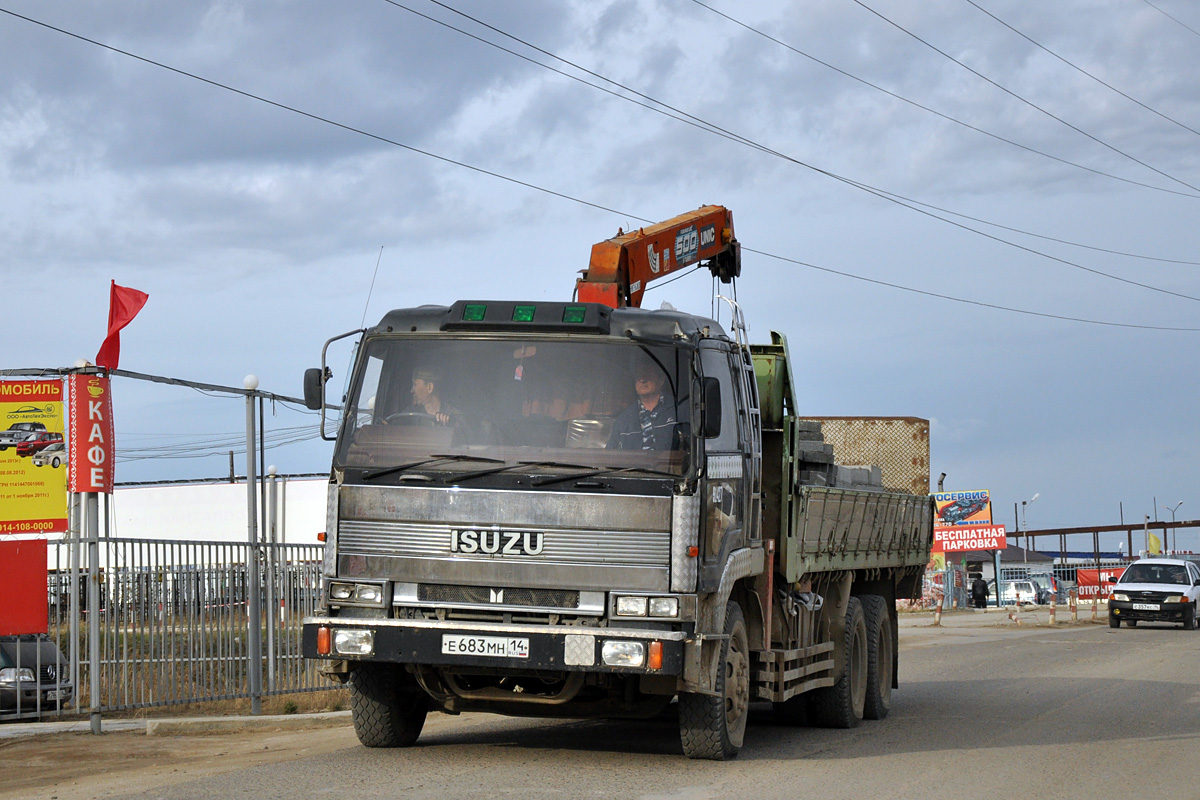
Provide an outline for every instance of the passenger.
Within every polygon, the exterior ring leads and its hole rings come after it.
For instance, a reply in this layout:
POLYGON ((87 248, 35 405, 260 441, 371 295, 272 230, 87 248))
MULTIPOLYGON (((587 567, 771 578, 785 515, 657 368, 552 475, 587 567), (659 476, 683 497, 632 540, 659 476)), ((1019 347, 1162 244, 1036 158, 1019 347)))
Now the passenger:
POLYGON ((441 374, 432 368, 419 368, 414 371, 411 391, 414 404, 405 411, 412 414, 427 414, 433 417, 434 423, 439 426, 447 426, 458 425, 462 418, 462 412, 442 401, 438 391, 441 381, 441 374))
POLYGON ((607 449, 634 450, 672 450, 676 431, 676 418, 673 403, 664 396, 663 389, 665 377, 661 369, 655 365, 647 363, 640 366, 635 375, 635 389, 638 400, 620 413, 614 422, 607 449))

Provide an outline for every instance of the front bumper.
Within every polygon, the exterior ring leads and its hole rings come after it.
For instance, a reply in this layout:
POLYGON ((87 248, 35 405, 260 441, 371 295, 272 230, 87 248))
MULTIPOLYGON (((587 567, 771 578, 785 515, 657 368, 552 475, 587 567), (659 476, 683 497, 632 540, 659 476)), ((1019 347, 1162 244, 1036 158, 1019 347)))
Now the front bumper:
POLYGON ((1122 620, 1149 621, 1175 623, 1184 623, 1185 614, 1192 608, 1192 603, 1153 603, 1126 601, 1116 601, 1110 599, 1108 614, 1122 620), (1157 606, 1157 609, 1135 608, 1135 605, 1148 605, 1157 606))
POLYGON ((384 662, 459 667, 536 671, 597 672, 680 676, 683 671, 683 654, 686 634, 677 631, 557 626, 480 624, 415 620, 361 619, 338 617, 313 617, 302 620, 302 654, 307 658, 384 662), (317 632, 320 627, 335 629, 368 629, 374 631, 374 648, 372 654, 359 656, 339 653, 321 654, 317 652, 317 632), (457 652, 444 652, 447 640, 465 636, 528 640, 528 654, 524 657, 491 656, 457 652), (642 642, 648 650, 651 643, 660 642, 662 656, 660 669, 647 666, 614 666, 603 663, 602 650, 605 642, 642 642))
POLYGON ((74 697, 72 685, 44 685, 40 686, 27 682, 22 682, 18 688, 10 684, 0 688, 0 710, 9 712, 18 711, 22 713, 43 710, 54 710, 67 705, 74 697))

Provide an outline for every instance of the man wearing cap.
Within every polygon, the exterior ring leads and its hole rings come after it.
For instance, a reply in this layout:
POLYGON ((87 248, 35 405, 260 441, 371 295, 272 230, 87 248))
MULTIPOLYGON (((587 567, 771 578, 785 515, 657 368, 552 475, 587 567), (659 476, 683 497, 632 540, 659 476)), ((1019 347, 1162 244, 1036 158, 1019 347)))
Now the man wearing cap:
POLYGON ((672 448, 676 425, 675 408, 665 398, 662 391, 664 380, 663 371, 654 365, 647 364, 639 367, 635 375, 635 390, 638 396, 637 401, 624 410, 615 420, 608 444, 608 449, 634 450, 667 450, 672 448))

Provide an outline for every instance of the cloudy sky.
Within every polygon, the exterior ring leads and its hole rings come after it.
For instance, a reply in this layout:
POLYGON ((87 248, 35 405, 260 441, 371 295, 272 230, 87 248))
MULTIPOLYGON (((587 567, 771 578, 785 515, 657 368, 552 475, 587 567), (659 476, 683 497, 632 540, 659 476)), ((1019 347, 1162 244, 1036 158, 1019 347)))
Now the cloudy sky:
MULTIPOLYGON (((1177 518, 1199 519, 1197 432, 1200 266, 1200 11, 1182 0, 1066 0, 1048 5, 1004 0, 819 0, 736 3, 729 0, 294 2, 0 2, 0 277, 4 284, 0 368, 63 367, 94 356, 104 335, 109 280, 150 293, 149 305, 123 335, 121 368, 235 387, 254 372, 266 390, 294 396, 326 338, 377 320, 387 308, 475 298, 567 300, 594 241, 708 203, 730 206, 746 253, 738 290, 754 339, 781 330, 792 345, 801 409, 811 415, 912 415, 932 420, 932 474, 947 472, 947 489, 991 489, 997 518, 1012 527, 1014 505, 1039 494, 1026 513, 1031 528, 1138 521, 1184 499, 1177 518)), ((117 386, 118 481, 223 475, 228 457, 158 458, 233 448, 245 426, 242 400, 119 379, 117 386)), ((713 286, 699 273, 648 292, 645 303, 708 313, 713 286)), ((310 439, 273 448, 267 459, 289 473, 327 470, 330 446, 310 439)), ((277 404, 267 423, 278 444, 309 435, 314 418, 277 404)), ((1200 550, 1200 533, 1185 532, 1178 544, 1200 550)))

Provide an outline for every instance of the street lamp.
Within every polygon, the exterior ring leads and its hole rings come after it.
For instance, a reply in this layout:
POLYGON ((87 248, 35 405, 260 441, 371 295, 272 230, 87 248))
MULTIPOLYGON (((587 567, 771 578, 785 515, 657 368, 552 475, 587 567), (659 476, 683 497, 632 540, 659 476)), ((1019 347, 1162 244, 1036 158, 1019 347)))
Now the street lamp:
POLYGON ((1026 506, 1037 500, 1041 493, 1036 493, 1027 501, 1022 500, 1021 505, 1022 518, 1021 522, 1022 532, 1024 536, 1025 546, 1023 553, 1023 560, 1027 563, 1027 556, 1029 548, 1029 542, 1026 521, 1026 506))
MULTIPOLYGON (((1176 522, 1175 517, 1176 510, 1184 502, 1181 500, 1172 507, 1162 506, 1160 507, 1171 512, 1172 518, 1172 523, 1176 522)), ((1177 549, 1177 529, 1173 529, 1172 531, 1173 535, 1172 548, 1173 551, 1177 549)))

